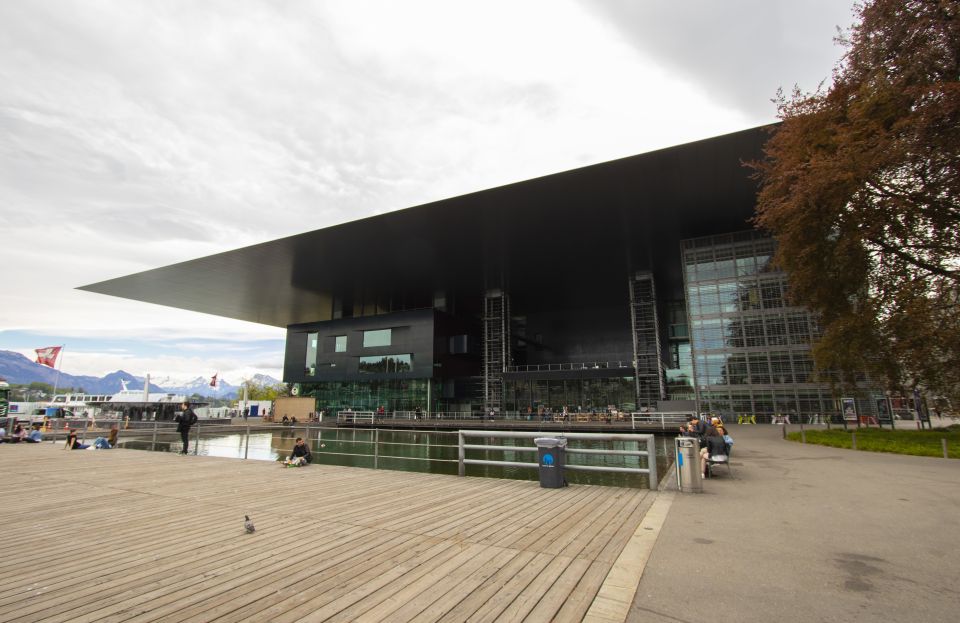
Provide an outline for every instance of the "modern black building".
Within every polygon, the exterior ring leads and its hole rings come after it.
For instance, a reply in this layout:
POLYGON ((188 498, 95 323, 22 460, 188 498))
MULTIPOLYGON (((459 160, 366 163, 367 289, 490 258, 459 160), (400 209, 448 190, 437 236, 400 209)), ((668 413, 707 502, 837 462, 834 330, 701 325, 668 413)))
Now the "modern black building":
POLYGON ((770 127, 761 127, 406 209, 87 286, 85 290, 287 328, 284 381, 298 384, 302 394, 316 396, 319 408, 448 411, 575 409, 663 410, 698 399, 700 410, 768 417, 776 413, 836 413, 838 403, 826 385, 813 379, 810 346, 818 332, 808 313, 785 301, 786 277, 770 265, 774 242, 751 227, 757 188, 743 162, 760 158, 770 127))

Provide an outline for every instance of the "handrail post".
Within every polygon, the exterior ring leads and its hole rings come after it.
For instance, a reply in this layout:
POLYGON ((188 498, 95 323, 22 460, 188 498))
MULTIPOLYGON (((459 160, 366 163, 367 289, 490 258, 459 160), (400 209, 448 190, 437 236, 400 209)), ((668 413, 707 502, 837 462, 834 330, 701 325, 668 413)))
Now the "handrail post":
POLYGON ((646 438, 647 451, 649 487, 652 490, 657 490, 659 483, 657 470, 656 449, 653 437, 652 435, 646 438))
POLYGON ((374 432, 374 444, 373 467, 374 469, 378 469, 378 445, 379 429, 375 427, 374 432))
POLYGON ((246 434, 244 448, 244 460, 248 459, 249 440, 250 434, 250 427, 249 420, 247 420, 246 429, 246 434))
POLYGON ((465 477, 465 451, 464 447, 465 439, 464 435, 462 431, 458 431, 458 476, 465 477))
POLYGON ((198 456, 199 450, 200 433, 201 423, 197 420, 197 432, 195 442, 195 453, 194 451, 195 456, 198 456))
POLYGON ((156 447, 158 428, 158 421, 154 418, 154 425, 152 435, 152 440, 151 451, 156 451, 156 447))
POLYGON ((665 431, 666 430, 665 419, 665 413, 661 411, 661 429, 665 431))

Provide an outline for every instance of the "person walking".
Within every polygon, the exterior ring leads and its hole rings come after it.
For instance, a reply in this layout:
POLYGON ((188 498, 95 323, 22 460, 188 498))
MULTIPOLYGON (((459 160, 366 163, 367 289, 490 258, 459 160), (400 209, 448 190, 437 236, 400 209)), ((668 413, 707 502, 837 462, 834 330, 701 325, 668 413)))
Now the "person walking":
POLYGON ((178 423, 176 431, 180 433, 182 441, 182 450, 179 454, 188 454, 189 435, 191 427, 196 423, 198 419, 195 413, 190 407, 189 403, 185 402, 182 406, 183 410, 173 420, 178 423))

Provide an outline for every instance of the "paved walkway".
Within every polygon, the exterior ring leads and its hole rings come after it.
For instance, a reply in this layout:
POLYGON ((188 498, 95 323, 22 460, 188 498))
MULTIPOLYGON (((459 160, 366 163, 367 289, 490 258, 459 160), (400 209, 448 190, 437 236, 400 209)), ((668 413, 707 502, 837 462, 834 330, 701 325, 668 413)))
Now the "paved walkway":
POLYGON ((682 494, 676 497, 640 582, 628 621, 709 623, 713 622, 856 621, 958 621, 960 612, 960 461, 851 451, 782 441, 780 425, 732 426, 736 441, 732 478, 725 476, 705 481, 704 495, 682 494))

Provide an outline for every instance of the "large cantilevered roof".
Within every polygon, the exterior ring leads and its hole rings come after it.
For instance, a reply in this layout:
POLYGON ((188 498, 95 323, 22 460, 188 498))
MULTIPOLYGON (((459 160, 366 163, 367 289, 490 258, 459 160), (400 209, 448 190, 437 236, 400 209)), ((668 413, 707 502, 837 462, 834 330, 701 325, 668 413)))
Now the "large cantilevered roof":
POLYGON ((591 301, 603 296, 615 305, 631 271, 653 270, 662 296, 681 297, 680 239, 749 229, 758 187, 743 162, 759 159, 771 126, 764 126, 401 210, 80 287, 84 290, 280 327, 330 318, 334 300, 390 301, 390 308, 411 307, 410 301, 431 301, 434 293, 481 295, 486 288, 505 286, 518 304, 591 301))

